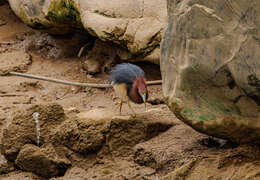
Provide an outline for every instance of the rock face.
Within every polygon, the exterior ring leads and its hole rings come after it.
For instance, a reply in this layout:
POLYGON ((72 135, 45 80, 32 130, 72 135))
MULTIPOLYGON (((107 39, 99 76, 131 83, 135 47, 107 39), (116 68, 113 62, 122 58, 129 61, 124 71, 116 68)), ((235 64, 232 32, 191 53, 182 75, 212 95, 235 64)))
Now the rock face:
POLYGON ((44 1, 38 0, 22 0, 18 1, 14 0, 9 0, 9 4, 16 15, 22 19, 25 23, 34 28, 46 31, 55 34, 64 34, 79 30, 85 30, 90 34, 104 41, 110 41, 120 45, 128 50, 135 58, 138 57, 158 64, 160 55, 159 50, 162 32, 166 24, 167 17, 166 4, 166 0, 155 1, 157 0, 142 0, 126 1, 114 0, 110 1, 102 0, 92 0, 88 1, 80 0, 73 0, 69 1, 65 0, 48 0, 44 1))
POLYGON ((198 131, 206 133, 210 135, 241 143, 252 142, 259 142, 260 136, 260 88, 260 63, 259 59, 260 53, 259 49, 260 25, 257 20, 260 15, 258 10, 260 7, 260 2, 256 1, 237 0, 235 1, 218 0, 210 1, 191 0, 187 1, 168 0, 168 25, 161 48, 161 69, 163 80, 163 93, 167 100, 168 105, 178 118, 198 131))

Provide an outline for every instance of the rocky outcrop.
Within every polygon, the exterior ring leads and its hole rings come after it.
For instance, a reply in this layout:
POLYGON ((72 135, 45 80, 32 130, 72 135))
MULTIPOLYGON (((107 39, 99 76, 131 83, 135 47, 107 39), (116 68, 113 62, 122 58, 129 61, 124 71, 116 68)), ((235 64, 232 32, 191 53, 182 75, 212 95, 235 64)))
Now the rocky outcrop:
POLYGON ((166 24, 167 17, 166 4, 166 0, 154 1, 142 0, 126 1, 112 0, 114 1, 98 0, 100 1, 93 0, 89 1, 79 0, 73 0, 69 1, 65 0, 48 0, 44 1, 38 0, 29 1, 21 0, 9 0, 9 3, 13 11, 27 24, 33 28, 46 31, 53 34, 64 34, 84 30, 104 41, 109 41, 118 44, 129 51, 132 56, 129 60, 134 58, 137 59, 147 60, 158 64, 160 55, 159 48, 163 30, 166 24))
MULTIPOLYGON (((166 119, 159 119, 164 116, 159 111, 156 116, 149 113, 143 113, 134 118, 130 116, 118 116, 113 112, 102 108, 76 114, 69 117, 65 116, 63 108, 58 104, 48 104, 46 105, 34 105, 27 109, 21 110, 15 113, 10 123, 3 131, 1 151, 4 156, 22 170, 33 172, 41 177, 50 178, 63 175, 70 166, 73 166, 73 155, 78 156, 86 156, 92 154, 99 154, 101 156, 107 154, 111 154, 115 157, 124 157, 133 153, 133 146, 141 142, 143 142, 167 130, 175 124, 171 121, 166 119), (38 131, 35 119, 36 111, 38 114, 38 124, 41 130, 38 131), (38 133, 39 131, 41 135, 37 139, 38 133)), ((0 170, 6 172, 12 171, 13 166, 4 161, 0 162, 0 170)), ((91 174, 96 175, 95 170, 91 174)))
POLYGON ((134 118, 130 116, 115 116, 114 112, 111 112, 104 109, 95 109, 90 111, 81 113, 76 116, 74 120, 69 119, 63 123, 60 127, 58 127, 54 137, 55 141, 78 153, 83 154, 87 154, 98 151, 103 147, 109 148, 107 150, 115 155, 122 155, 126 156, 131 148, 138 143, 142 142, 149 139, 170 128, 175 123, 165 120, 158 120, 156 117, 152 118, 146 114, 138 116, 134 118))
POLYGON ((260 2, 256 1, 237 0, 233 1, 220 0, 216 1, 204 1, 192 0, 186 1, 168 0, 168 25, 161 48, 161 69, 163 81, 163 93, 167 100, 168 105, 178 118, 198 131, 214 136, 241 143, 252 142, 259 142, 260 136, 260 100, 260 86, 259 39, 260 26, 257 20, 260 15, 258 10, 260 7, 260 2))

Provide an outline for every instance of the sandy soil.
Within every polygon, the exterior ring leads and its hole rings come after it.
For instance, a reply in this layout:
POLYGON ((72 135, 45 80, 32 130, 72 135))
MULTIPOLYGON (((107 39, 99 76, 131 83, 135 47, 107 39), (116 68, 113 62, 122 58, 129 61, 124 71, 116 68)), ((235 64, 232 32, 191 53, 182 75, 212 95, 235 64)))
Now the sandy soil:
MULTIPOLYGON (((108 155, 103 155, 102 160, 98 159, 99 156, 94 154, 84 157, 73 153, 73 167, 82 167, 85 171, 77 173, 75 177, 80 175, 81 179, 158 179, 164 177, 167 179, 232 179, 260 179, 260 164, 258 151, 259 147, 251 146, 240 146, 221 140, 209 137, 195 131, 178 120, 168 108, 165 104, 148 104, 147 109, 158 109, 166 115, 162 118, 168 118, 176 124, 167 131, 149 140, 136 145, 128 157, 108 155), (112 172, 112 176, 105 176, 108 172, 112 172)), ((0 132, 2 135, 2 128, 8 125, 14 112, 21 108, 29 107, 33 104, 44 104, 52 102, 56 102, 62 105, 67 113, 86 111, 97 108, 104 108, 116 111, 116 98, 112 89, 98 89, 77 87, 52 83, 43 81, 33 80, 12 76, 0 76, 0 132)), ((12 12, 7 5, 1 5, 0 10, 0 56, 9 53, 26 50, 31 59, 31 63, 27 63, 23 68, 17 70, 32 74, 79 82, 107 83, 107 74, 105 73, 92 76, 86 74, 82 67, 82 58, 77 58, 77 48, 67 57, 45 58, 45 54, 54 47, 50 46, 48 50, 40 51, 39 50, 47 47, 37 47, 31 50, 27 48, 28 42, 35 42, 35 38, 40 40, 44 36, 38 35, 36 31, 31 29, 20 22, 12 12)), ((0 179, 41 179, 38 177, 21 171, 15 168, 11 168, 11 170, 0 175, 0 179)), ((144 63, 138 63, 146 72, 149 80, 156 80, 161 78, 158 66, 144 63)), ((162 99, 162 91, 161 86, 149 86, 150 99, 162 99)), ((145 110, 143 105, 132 105, 138 114, 145 110)), ((123 108, 123 114, 129 114, 130 111, 125 104, 123 108)), ((67 179, 74 179, 73 175, 69 174, 67 179)), ((1 59, 1 66, 5 66, 5 61, 1 59)))

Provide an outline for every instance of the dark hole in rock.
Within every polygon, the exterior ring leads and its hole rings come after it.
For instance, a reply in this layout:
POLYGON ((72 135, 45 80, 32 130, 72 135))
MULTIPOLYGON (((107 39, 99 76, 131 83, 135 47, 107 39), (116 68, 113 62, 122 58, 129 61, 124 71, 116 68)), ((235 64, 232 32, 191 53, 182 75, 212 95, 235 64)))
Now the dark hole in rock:
POLYGON ((0 6, 6 4, 8 2, 5 0, 0 0, 0 6))
POLYGON ((139 66, 145 71, 146 77, 148 81, 153 80, 161 80, 161 77, 160 66, 152 63, 150 62, 144 61, 142 61, 138 62, 132 63, 137 65, 139 66))
POLYGON ((209 137, 206 138, 198 140, 198 143, 204 146, 211 148, 234 148, 238 146, 238 144, 230 141, 217 138, 209 137))

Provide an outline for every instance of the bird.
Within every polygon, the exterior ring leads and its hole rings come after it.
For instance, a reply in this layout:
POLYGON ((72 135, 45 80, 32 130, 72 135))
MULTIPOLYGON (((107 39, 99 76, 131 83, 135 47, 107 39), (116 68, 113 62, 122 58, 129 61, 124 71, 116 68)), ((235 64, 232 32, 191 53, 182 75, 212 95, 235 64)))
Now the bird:
POLYGON ((111 71, 110 70, 109 81, 119 99, 120 99, 118 104, 119 106, 119 113, 121 116, 121 112, 123 103, 127 103, 132 112, 132 116, 136 116, 136 114, 132 107, 131 108, 130 101, 131 101, 137 104, 141 104, 144 103, 146 110, 146 102, 148 98, 148 92, 146 82, 146 77, 144 71, 138 66, 131 63, 123 63, 116 65, 111 71))

